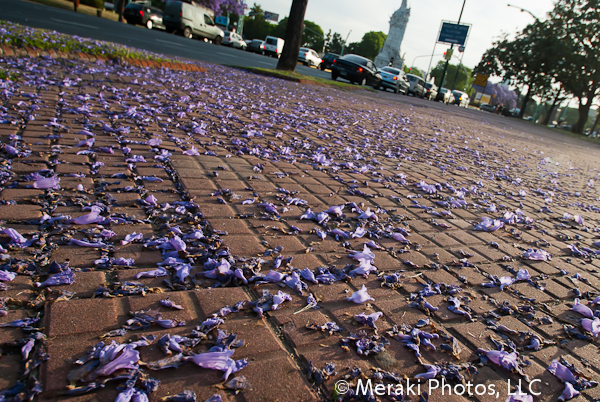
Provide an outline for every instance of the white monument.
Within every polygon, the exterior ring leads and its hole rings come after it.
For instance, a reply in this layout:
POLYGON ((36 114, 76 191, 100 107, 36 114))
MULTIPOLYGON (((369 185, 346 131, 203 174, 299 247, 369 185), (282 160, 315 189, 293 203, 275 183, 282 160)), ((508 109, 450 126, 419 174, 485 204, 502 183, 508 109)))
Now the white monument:
POLYGON ((407 0, 403 0, 400 8, 394 13, 390 19, 390 29, 383 47, 375 59, 375 63, 378 68, 382 68, 391 64, 394 67, 399 69, 403 68, 403 63, 400 51, 401 44, 403 39, 410 14, 410 10, 407 6, 407 0))

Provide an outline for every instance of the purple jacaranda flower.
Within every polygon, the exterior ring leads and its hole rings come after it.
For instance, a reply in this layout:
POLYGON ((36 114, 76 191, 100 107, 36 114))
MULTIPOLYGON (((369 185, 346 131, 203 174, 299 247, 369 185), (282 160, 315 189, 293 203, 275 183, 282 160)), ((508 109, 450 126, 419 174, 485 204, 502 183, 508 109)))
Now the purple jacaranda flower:
POLYGON ((8 235, 11 239, 9 244, 12 245, 19 245, 23 244, 27 242, 27 239, 21 235, 18 231, 12 228, 7 228, 2 231, 2 233, 8 235))
POLYGON ((143 234, 141 233, 134 232, 130 234, 127 234, 121 242, 122 245, 125 245, 130 243, 134 241, 139 241, 143 240, 143 234))
POLYGON ((287 275, 276 271, 271 270, 263 279, 266 281, 275 283, 284 280, 287 275))
POLYGON ((158 206, 158 201, 154 195, 151 194, 144 199, 144 203, 147 205, 156 206, 158 206))
POLYGON ((176 276, 178 279, 180 283, 184 283, 185 279, 189 276, 191 268, 192 268, 191 265, 187 264, 179 264, 175 266, 174 267, 176 276))
POLYGON ((517 367, 517 361, 518 355, 516 352, 508 353, 504 351, 491 350, 489 351, 479 348, 477 351, 486 355, 487 358, 494 363, 508 370, 511 370, 517 367))
POLYGON ((35 286, 38 287, 56 286, 61 285, 70 284, 74 283, 75 279, 75 273, 71 271, 69 267, 64 271, 59 273, 51 276, 45 281, 41 283, 36 281, 35 286))
POLYGON ((358 216, 358 219, 372 219, 376 221, 378 221, 378 219, 377 215, 373 212, 370 211, 370 208, 366 208, 368 209, 362 213, 358 216))
POLYGON ((474 230, 491 232, 495 231, 503 227, 504 225, 503 221, 497 220, 491 220, 493 219, 487 217, 483 217, 482 219, 481 217, 481 222, 475 226, 474 230))
POLYGON ((375 255, 369 248, 366 243, 363 247, 363 251, 361 252, 356 251, 349 255, 349 257, 358 260, 358 261, 363 260, 368 260, 371 262, 373 262, 375 255))
POLYGON ((103 376, 109 376, 114 372, 121 369, 138 369, 139 356, 139 352, 135 350, 135 346, 128 344, 123 347, 120 351, 120 355, 111 359, 112 360, 95 370, 91 375, 93 379, 103 376))
POLYGON ((92 147, 95 141, 95 138, 88 138, 90 139, 83 140, 78 142, 74 147, 82 147, 84 146, 90 148, 92 147))
POLYGON ((505 402, 532 402, 534 401, 533 396, 529 395, 525 393, 522 393, 519 386, 516 386, 516 389, 514 393, 508 396, 505 402))
POLYGON ((593 334, 594 337, 598 337, 599 334, 600 336, 600 318, 596 317, 593 319, 583 318, 581 324, 583 328, 593 334))
POLYGON ((440 366, 434 365, 425 364, 423 365, 427 370, 427 372, 415 375, 415 378, 421 378, 425 380, 429 380, 434 378, 438 375, 441 370, 440 366))
POLYGON ((299 219, 304 219, 315 220, 315 222, 317 218, 310 208, 308 208, 303 215, 301 215, 299 219))
POLYGON ((194 147, 196 146, 192 146, 191 148, 182 152, 182 154, 190 156, 196 156, 200 155, 200 154, 197 148, 194 147))
POLYGON ((146 145, 155 146, 161 145, 162 141, 160 138, 153 138, 151 139, 146 141, 146 145))
POLYGON ((580 392, 574 388, 574 387, 570 382, 566 382, 565 384, 565 388, 562 394, 558 398, 559 401, 563 402, 571 399, 581 394, 580 393, 580 392))
POLYGON ((592 304, 596 304, 600 305, 600 296, 596 296, 594 300, 591 302, 589 303, 592 304))
POLYGON ((582 215, 575 215, 574 214, 573 219, 577 224, 582 225, 584 224, 584 219, 580 216, 582 215))
POLYGON ((512 285, 515 281, 515 278, 507 276, 503 276, 501 277, 500 278, 500 288, 501 292, 505 287, 512 285))
POLYGON ((70 239, 68 244, 71 245, 75 245, 85 247, 97 248, 101 248, 106 247, 106 244, 105 244, 101 242, 89 242, 85 240, 71 239, 70 239))
POLYGON ((325 211, 327 214, 334 215, 338 216, 338 217, 343 215, 343 211, 344 205, 340 205, 342 206, 333 206, 329 208, 329 209, 325 211))
POLYGON ((60 189, 59 183, 60 179, 55 176, 48 178, 41 178, 37 180, 33 183, 33 188, 40 189, 60 189))
POLYGON ((453 297, 447 301, 451 303, 448 307, 448 310, 456 314, 464 315, 465 316, 471 321, 472 317, 470 313, 465 310, 460 308, 461 307, 461 303, 459 299, 457 297, 453 297))
POLYGON ((377 312, 367 315, 365 313, 361 313, 357 315, 354 316, 355 320, 359 323, 363 325, 367 325, 375 329, 377 329, 377 328, 374 323, 383 315, 383 312, 377 312))
POLYGON ((348 238, 350 237, 350 234, 338 228, 336 228, 332 230, 327 234, 334 236, 340 236, 347 239, 348 238))
POLYGON ((254 203, 255 201, 255 199, 251 198, 253 199, 247 199, 243 201, 242 200, 242 205, 249 205, 254 203))
POLYGON ((392 236, 393 239, 400 242, 404 244, 411 244, 410 240, 406 239, 403 234, 399 233, 393 233, 392 236))
POLYGON ((532 249, 530 249, 523 253, 521 257, 525 259, 539 261, 547 261, 551 259, 551 254, 544 250, 540 249, 536 250, 532 249))
POLYGON ((30 338, 25 345, 22 346, 21 351, 24 362, 25 360, 26 362, 29 356, 29 355, 35 344, 35 339, 31 338, 30 338))
POLYGON ((519 269, 518 273, 517 271, 516 281, 523 281, 531 279, 531 277, 527 269, 519 269))
POLYGON ((175 235, 172 239, 169 240, 169 244, 177 251, 182 251, 183 253, 186 249, 186 247, 187 247, 185 243, 179 236, 175 235))
POLYGON ((137 279, 145 277, 152 277, 150 278, 157 277, 168 276, 168 273, 166 269, 162 267, 157 268, 157 269, 149 271, 140 272, 135 275, 135 279, 137 279))
POLYGON ((164 306, 167 307, 175 309, 181 310, 185 309, 180 305, 178 305, 172 301, 167 298, 168 299, 161 299, 159 303, 164 306))
POLYGON ((135 261, 133 258, 129 258, 119 257, 112 261, 112 264, 116 266, 133 266, 135 265, 135 261))
POLYGON ((126 389, 118 394, 116 400, 115 398, 115 402, 130 402, 134 393, 134 389, 132 388, 126 388, 126 389))
POLYGON ((437 191, 437 189, 435 185, 433 184, 427 184, 425 181, 421 180, 416 186, 422 190, 423 191, 429 194, 435 194, 437 191))
POLYGON ((234 271, 234 276, 239 279, 245 284, 248 284, 248 280, 245 277, 241 268, 236 268, 234 271))
POLYGON ((281 291, 277 291, 279 292, 275 295, 274 295, 272 300, 273 302, 272 306, 272 310, 277 310, 281 304, 285 301, 292 301, 292 299, 291 295, 281 291))
POLYGON ((300 276, 301 274, 302 278, 313 283, 318 283, 317 278, 316 280, 314 273, 308 268, 306 268, 300 271, 300 276))
POLYGON ((0 270, 0 281, 8 282, 14 280, 14 278, 18 275, 14 272, 12 272, 4 270, 0 270))
POLYGON ((244 368, 248 363, 246 359, 235 361, 231 358, 235 350, 231 349, 220 352, 212 352, 200 353, 192 356, 188 356, 183 359, 191 361, 200 367, 208 369, 219 370, 224 372, 223 379, 227 380, 230 374, 232 374, 244 368))
POLYGON ((153 323, 158 325, 162 327, 163 328, 168 328, 168 329, 177 327, 178 326, 184 326, 186 322, 182 321, 178 321, 169 319, 158 319, 153 321, 153 323))
POLYGON ((588 318, 594 318, 594 314, 592 310, 588 307, 584 305, 581 303, 579 298, 575 298, 574 304, 571 310, 576 312, 588 318))
POLYGON ((367 230, 363 227, 357 227, 354 233, 351 233, 351 238, 360 238, 364 237, 367 233, 367 230))
POLYGON ((370 296, 367 292, 367 288, 364 284, 361 289, 355 292, 349 297, 348 296, 347 301, 350 301, 359 304, 361 304, 369 300, 374 301, 375 299, 370 296))
POLYGON ((70 220, 70 224, 71 223, 79 225, 93 224, 101 222, 105 220, 105 219, 99 215, 102 211, 100 207, 94 205, 91 208, 91 212, 87 214, 77 218, 70 220))
POLYGON ((12 327, 21 328, 30 326, 35 323, 39 321, 39 318, 23 318, 25 319, 21 319, 15 320, 11 322, 0 324, 0 327, 12 327))
POLYGON ((577 380, 572 371, 557 360, 553 360, 547 370, 562 381, 567 382, 576 383, 577 380))
POLYGON ((359 266, 350 272, 350 275, 353 276, 360 275, 366 277, 371 273, 369 272, 376 272, 377 268, 371 264, 371 260, 369 259, 360 259, 359 262, 359 266))

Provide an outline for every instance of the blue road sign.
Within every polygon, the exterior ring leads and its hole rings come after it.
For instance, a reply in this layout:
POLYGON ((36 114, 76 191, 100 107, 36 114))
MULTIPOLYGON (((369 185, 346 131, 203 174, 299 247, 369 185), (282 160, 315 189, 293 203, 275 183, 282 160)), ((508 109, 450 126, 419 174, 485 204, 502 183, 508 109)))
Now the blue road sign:
POLYGON ((438 40, 438 43, 445 43, 462 45, 464 46, 470 29, 470 25, 466 25, 453 23, 449 22, 444 22, 443 21, 438 40))

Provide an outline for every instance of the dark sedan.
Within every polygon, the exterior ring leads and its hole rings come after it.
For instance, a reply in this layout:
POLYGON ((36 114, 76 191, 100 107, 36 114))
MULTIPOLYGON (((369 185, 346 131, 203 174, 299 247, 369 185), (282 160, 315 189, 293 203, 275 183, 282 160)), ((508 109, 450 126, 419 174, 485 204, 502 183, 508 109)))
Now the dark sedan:
POLYGON ((248 43, 246 50, 252 52, 264 55, 265 53, 265 43, 263 40, 255 39, 248 43))
POLYGON ((156 28, 164 28, 163 21, 163 14, 160 9, 140 3, 136 3, 132 2, 127 5, 124 10, 123 15, 127 23, 141 25, 145 26, 149 29, 156 28))
POLYGON ((361 56, 353 54, 349 54, 335 60, 331 68, 332 79, 335 80, 339 77, 343 78, 353 83, 358 83, 364 86, 369 85, 376 89, 382 87, 382 78, 374 64, 371 60, 361 56))
POLYGON ((323 56, 322 61, 320 65, 320 70, 330 69, 334 61, 338 58, 340 58, 340 55, 333 53, 328 53, 323 56))

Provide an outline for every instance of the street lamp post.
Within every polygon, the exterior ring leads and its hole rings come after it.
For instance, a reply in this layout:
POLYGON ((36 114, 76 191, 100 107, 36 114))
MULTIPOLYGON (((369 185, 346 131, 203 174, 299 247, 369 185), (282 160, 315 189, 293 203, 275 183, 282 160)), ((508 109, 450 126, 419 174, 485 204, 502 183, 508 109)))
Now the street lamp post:
POLYGON ((345 45, 346 45, 348 39, 350 34, 352 31, 351 29, 347 36, 342 46, 342 48, 340 56, 343 56, 344 54, 345 45))
MULTIPOLYGON (((447 70, 449 64, 449 60, 447 60, 445 64, 441 79, 441 83, 443 84, 447 70)), ((459 25, 461 20, 464 9, 464 8, 466 1, 467 0, 463 0, 463 4, 461 10, 457 24, 459 25)), ((450 50, 452 50, 454 45, 455 44, 451 44, 451 46, 450 50)))
POLYGON ((538 17, 534 15, 531 11, 528 10, 515 5, 507 4, 508 7, 513 7, 518 9, 522 12, 526 12, 530 14, 536 21, 539 21, 538 17))

